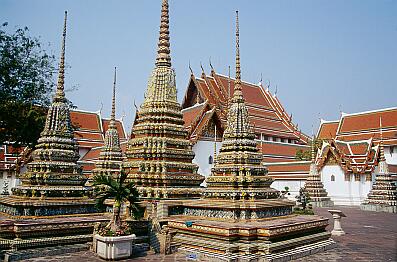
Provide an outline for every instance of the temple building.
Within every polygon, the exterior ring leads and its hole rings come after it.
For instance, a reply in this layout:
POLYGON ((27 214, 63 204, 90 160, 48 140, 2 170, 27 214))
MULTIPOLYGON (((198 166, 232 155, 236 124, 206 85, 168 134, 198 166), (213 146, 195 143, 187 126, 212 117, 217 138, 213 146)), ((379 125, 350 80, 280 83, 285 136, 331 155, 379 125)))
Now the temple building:
POLYGON ((205 258, 216 261, 271 261, 275 260, 286 261, 292 259, 290 254, 294 254, 294 258, 321 251, 331 246, 333 242, 325 228, 328 224, 328 218, 312 215, 292 215, 293 202, 279 197, 281 192, 269 186, 274 181, 267 173, 267 168, 261 164, 263 156, 258 147, 253 127, 249 122, 248 110, 242 91, 240 62, 238 12, 236 12, 236 75, 232 98, 228 106, 221 147, 214 159, 214 165, 207 180, 207 186, 203 191, 202 198, 197 200, 187 200, 173 206, 169 206, 167 220, 171 235, 171 245, 180 252, 186 252, 196 254, 198 259, 205 258))
MULTIPOLYGON (((253 128, 258 146, 263 155, 263 162, 269 169, 269 175, 276 179, 273 186, 282 191, 287 185, 296 195, 303 186, 309 171, 310 161, 297 161, 296 156, 297 151, 310 151, 308 144, 310 138, 299 130, 299 126, 292 122, 292 115, 287 113, 276 94, 272 94, 268 87, 264 87, 261 83, 257 84, 241 81, 242 92, 245 99, 248 111, 249 121, 253 128)), ((190 140, 194 144, 193 149, 195 156, 193 161, 199 165, 199 173, 206 177, 210 175, 214 157, 214 130, 216 125, 217 135, 217 148, 220 148, 222 135, 226 125, 226 117, 228 104, 233 94, 235 79, 217 72, 210 63, 211 70, 210 74, 206 74, 203 68, 201 75, 196 76, 192 70, 182 102, 183 116, 190 140)))
POLYGON ((326 121, 322 120, 318 131, 317 138, 323 140, 322 146, 318 152, 316 158, 316 164, 329 197, 333 200, 336 205, 359 205, 363 203, 371 189, 374 182, 376 174, 379 174, 379 163, 381 159, 380 149, 381 133, 383 133, 384 154, 384 158, 391 176, 394 181, 397 170, 397 108, 382 109, 351 114, 342 113, 340 120, 336 121, 326 121), (380 119, 382 119, 382 127, 380 127, 380 119))
POLYGON ((163 0, 162 4, 160 30, 157 55, 154 69, 149 80, 144 100, 137 113, 126 152, 126 161, 122 164, 128 173, 128 180, 134 181, 142 199, 165 199, 196 198, 200 196, 200 185, 205 178, 198 174, 198 166, 191 162, 195 155, 192 149, 192 145, 188 138, 188 134, 184 127, 184 121, 181 106, 177 100, 175 73, 171 66, 168 1, 163 0))
POLYGON ((62 43, 61 55, 59 67, 57 90, 47 114, 44 130, 41 132, 40 137, 36 146, 32 153, 33 161, 27 164, 27 171, 19 175, 21 183, 12 188, 12 196, 0 197, 0 212, 15 216, 49 216, 88 213, 95 213, 94 201, 90 199, 91 189, 84 186, 87 179, 83 174, 81 167, 77 162, 79 158, 78 147, 73 132, 70 119, 69 106, 64 91, 64 77, 66 29, 67 14, 65 11, 65 16, 62 43))

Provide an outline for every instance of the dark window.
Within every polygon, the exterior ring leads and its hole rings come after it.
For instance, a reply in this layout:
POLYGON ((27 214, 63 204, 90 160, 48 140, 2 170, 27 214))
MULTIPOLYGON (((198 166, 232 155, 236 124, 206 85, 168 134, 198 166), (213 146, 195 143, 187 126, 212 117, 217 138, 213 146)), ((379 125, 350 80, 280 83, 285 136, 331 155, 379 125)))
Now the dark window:
POLYGON ((333 175, 331 175, 331 181, 335 181, 335 176, 333 175))
POLYGON ((213 157, 211 156, 209 156, 209 164, 213 164, 213 157))

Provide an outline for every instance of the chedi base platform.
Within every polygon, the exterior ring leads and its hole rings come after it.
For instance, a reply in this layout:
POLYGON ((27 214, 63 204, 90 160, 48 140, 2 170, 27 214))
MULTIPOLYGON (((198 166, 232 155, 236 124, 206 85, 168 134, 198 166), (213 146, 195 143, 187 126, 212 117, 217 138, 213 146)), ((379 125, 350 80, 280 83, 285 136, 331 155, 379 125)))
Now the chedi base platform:
POLYGON ((298 215, 292 214, 292 202, 283 199, 243 201, 207 200, 203 199, 195 201, 188 201, 178 207, 169 207, 170 215, 167 219, 171 234, 171 243, 172 251, 185 252, 198 258, 203 257, 211 258, 212 261, 285 261, 312 254, 333 247, 334 242, 330 237, 330 233, 325 230, 329 219, 315 215, 298 215), (176 214, 177 209, 181 214, 176 214))

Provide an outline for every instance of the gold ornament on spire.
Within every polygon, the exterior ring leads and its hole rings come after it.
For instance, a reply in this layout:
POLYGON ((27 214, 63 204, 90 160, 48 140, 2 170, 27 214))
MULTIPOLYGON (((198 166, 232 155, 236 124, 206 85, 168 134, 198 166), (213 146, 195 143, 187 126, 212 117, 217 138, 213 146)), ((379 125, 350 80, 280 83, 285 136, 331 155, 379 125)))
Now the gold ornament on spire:
POLYGON ((164 66, 171 67, 170 45, 169 26, 169 9, 168 0, 163 0, 162 2, 161 19, 160 28, 160 32, 158 44, 158 48, 156 62, 156 66, 164 66))

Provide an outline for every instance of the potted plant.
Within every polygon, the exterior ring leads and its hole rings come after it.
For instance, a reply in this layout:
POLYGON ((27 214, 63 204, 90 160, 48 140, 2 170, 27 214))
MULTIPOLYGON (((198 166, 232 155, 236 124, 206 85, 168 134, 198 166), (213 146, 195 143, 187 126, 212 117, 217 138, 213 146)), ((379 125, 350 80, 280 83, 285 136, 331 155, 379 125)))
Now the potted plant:
POLYGON ((94 233, 94 240, 93 247, 98 256, 105 259, 119 259, 131 256, 133 242, 136 237, 131 231, 126 221, 122 221, 121 209, 122 205, 129 205, 128 212, 129 213, 136 218, 140 218, 141 211, 137 203, 139 193, 132 182, 125 182, 127 175, 122 169, 117 178, 113 178, 112 175, 104 174, 98 174, 93 179, 93 186, 95 187, 96 197, 96 206, 99 210, 103 210, 105 207, 105 200, 110 199, 114 200, 112 218, 108 224, 97 224, 94 233))

